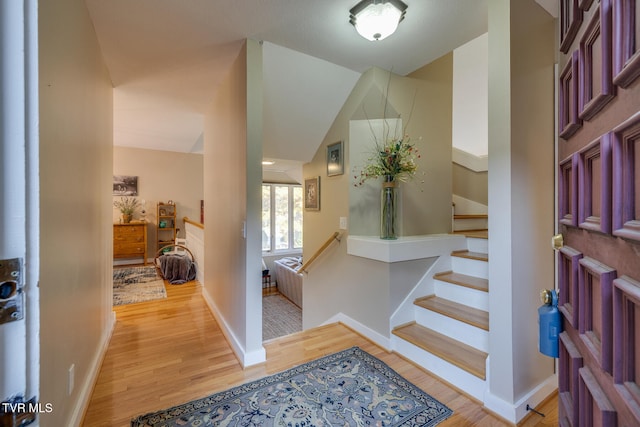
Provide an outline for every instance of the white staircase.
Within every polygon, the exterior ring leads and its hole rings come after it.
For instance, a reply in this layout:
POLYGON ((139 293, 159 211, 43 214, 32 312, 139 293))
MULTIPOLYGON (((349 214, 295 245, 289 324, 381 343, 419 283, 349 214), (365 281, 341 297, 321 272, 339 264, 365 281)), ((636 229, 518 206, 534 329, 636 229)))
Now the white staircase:
POLYGON ((433 277, 433 294, 421 296, 413 301, 413 321, 396 326, 392 332, 392 346, 394 350, 474 397, 482 401, 486 388, 489 329, 488 268, 488 243, 487 238, 467 237, 467 250, 455 251, 451 253, 451 270, 438 272, 433 277))
POLYGON ((453 231, 465 231, 486 230, 488 225, 488 214, 455 214, 453 217, 453 231))
POLYGON ((462 197, 454 194, 452 198, 452 228, 454 232, 475 231, 488 229, 488 206, 462 197))

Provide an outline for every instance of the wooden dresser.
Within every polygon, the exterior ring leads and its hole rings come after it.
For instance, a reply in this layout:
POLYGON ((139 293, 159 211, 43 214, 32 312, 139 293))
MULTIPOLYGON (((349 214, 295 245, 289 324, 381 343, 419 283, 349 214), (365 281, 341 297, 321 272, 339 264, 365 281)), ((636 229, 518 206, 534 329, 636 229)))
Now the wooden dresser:
POLYGON ((130 223, 126 224, 114 224, 113 235, 113 255, 114 259, 123 258, 143 258, 145 266, 147 261, 147 223, 130 223))

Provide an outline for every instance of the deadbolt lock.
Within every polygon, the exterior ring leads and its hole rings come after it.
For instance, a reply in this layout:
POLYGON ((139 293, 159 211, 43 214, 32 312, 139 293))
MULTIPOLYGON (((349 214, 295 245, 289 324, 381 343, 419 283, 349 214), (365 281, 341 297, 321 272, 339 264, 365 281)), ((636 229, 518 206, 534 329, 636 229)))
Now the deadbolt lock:
POLYGON ((561 249, 564 245, 564 241, 563 236, 562 234, 557 234, 552 237, 552 248, 557 251, 561 249))
POLYGON ((21 258, 13 258, 15 259, 0 260, 0 324, 6 323, 23 319, 24 315, 23 274, 23 263, 21 258))

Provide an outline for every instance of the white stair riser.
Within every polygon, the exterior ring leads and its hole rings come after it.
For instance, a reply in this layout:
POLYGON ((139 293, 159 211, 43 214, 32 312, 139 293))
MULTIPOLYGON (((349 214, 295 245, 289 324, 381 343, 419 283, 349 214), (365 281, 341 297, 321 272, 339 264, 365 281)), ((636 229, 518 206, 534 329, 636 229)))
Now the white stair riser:
POLYGON ((479 230, 488 228, 488 220, 485 218, 469 218, 465 219, 454 219, 453 224, 453 229, 457 231, 468 230, 479 230))
POLYGON ((488 311, 489 309, 489 297, 488 292, 478 290, 446 282, 435 280, 434 283, 435 294, 439 297, 481 310, 488 311))
POLYGON ((395 351, 431 372, 436 376, 441 378, 478 400, 483 401, 487 386, 485 381, 453 365, 397 336, 392 335, 392 346, 395 351))
POLYGON ((473 347, 484 352, 488 353, 489 332, 479 328, 451 318, 421 307, 415 306, 416 316, 416 322, 421 325, 433 330, 444 335, 473 347))
MULTIPOLYGON (((484 401, 488 386, 487 382, 417 346, 391 333, 391 346, 393 350, 436 375, 479 401, 484 401)), ((464 343, 489 354, 489 332, 415 305, 413 311, 410 316, 419 324, 464 343)), ((434 278, 433 282, 433 292, 436 296, 484 311, 489 311, 489 292, 474 289, 438 280, 434 278)), ((451 270, 457 273, 480 278, 488 279, 488 262, 484 261, 451 256, 451 270)), ((488 239, 467 238, 467 249, 471 252, 488 253, 488 239)), ((475 229, 486 228, 486 220, 484 226, 475 226, 463 229, 475 229)), ((410 319, 406 318, 403 323, 407 323, 410 319)), ((404 310, 409 314, 410 310, 404 310)))
POLYGON ((476 238, 471 238, 469 237, 465 240, 467 240, 467 244, 468 250, 473 252, 488 253, 488 239, 476 238))
POLYGON ((488 279, 488 263, 485 261, 478 260, 453 256, 451 257, 452 267, 454 272, 476 277, 488 279))

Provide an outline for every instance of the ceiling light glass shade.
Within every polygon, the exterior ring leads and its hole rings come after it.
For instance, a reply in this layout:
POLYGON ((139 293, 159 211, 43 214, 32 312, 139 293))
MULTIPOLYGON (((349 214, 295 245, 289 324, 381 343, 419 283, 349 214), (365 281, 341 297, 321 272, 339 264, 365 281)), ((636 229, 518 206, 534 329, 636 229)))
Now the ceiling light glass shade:
POLYGON ((355 27, 357 31, 360 35, 368 40, 373 41, 382 40, 395 32, 399 23, 404 17, 407 6, 401 0, 363 0, 351 9, 350 14, 350 21, 355 27))

